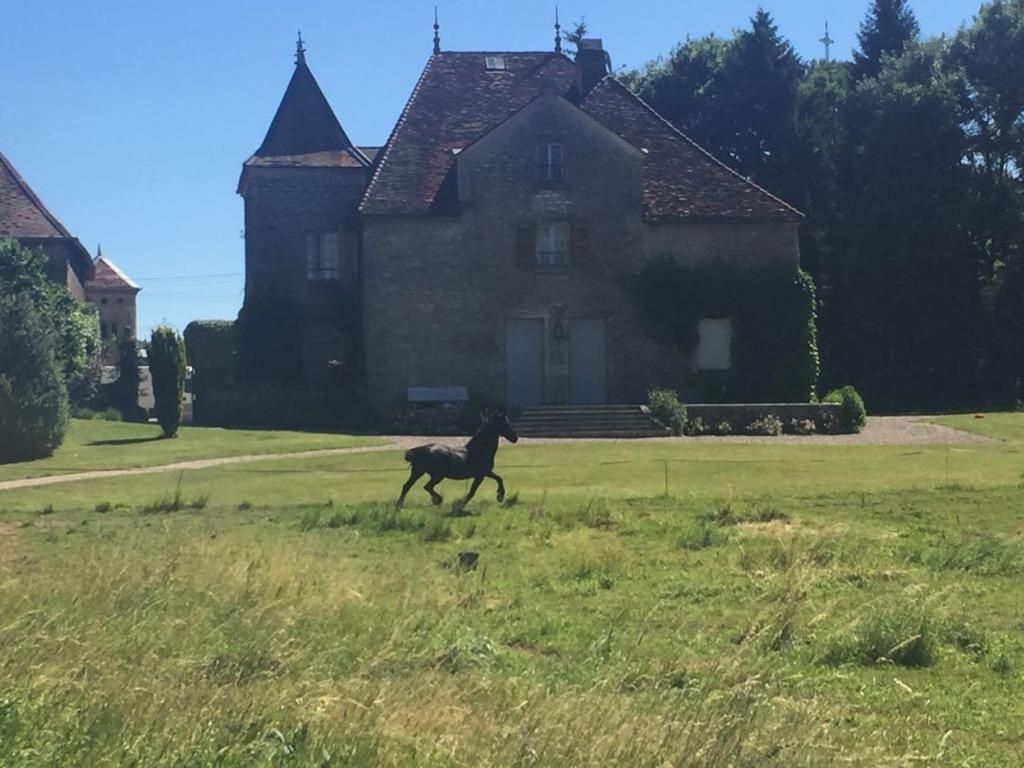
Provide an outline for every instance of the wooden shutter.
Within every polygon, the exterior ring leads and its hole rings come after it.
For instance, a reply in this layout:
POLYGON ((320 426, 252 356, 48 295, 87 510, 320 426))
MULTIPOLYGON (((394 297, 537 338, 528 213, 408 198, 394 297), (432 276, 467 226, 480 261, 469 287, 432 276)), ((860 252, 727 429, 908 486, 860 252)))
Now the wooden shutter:
POLYGON ((590 237, 589 226, 586 221, 574 221, 571 233, 571 267, 587 266, 590 262, 590 237))
POLYGON ((533 269, 536 265, 536 229, 534 224, 519 224, 517 231, 517 262, 520 267, 526 269, 533 269))

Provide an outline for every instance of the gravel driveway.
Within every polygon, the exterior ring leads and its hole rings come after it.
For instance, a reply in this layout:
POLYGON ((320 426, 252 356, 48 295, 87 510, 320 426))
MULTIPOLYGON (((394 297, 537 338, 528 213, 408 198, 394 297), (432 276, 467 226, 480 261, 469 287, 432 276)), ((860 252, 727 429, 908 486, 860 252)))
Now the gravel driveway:
MULTIPOLYGON (((520 445, 574 442, 628 442, 669 441, 685 443, 739 443, 754 444, 763 443, 825 445, 936 445, 965 444, 996 444, 1000 441, 928 422, 928 417, 906 416, 886 417, 869 417, 865 428, 861 433, 853 435, 826 435, 759 437, 748 436, 702 437, 643 438, 639 440, 625 440, 621 438, 588 438, 571 440, 560 438, 521 438, 520 445)), ((459 445, 465 442, 465 437, 438 437, 388 436, 400 447, 407 448, 429 442, 453 445, 459 445)))

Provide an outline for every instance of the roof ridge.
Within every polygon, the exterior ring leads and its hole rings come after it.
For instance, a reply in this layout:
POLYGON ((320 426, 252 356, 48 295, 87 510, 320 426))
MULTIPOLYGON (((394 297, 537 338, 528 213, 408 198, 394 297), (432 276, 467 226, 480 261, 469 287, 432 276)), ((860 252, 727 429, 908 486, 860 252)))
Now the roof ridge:
POLYGON ((641 97, 608 72, 594 87, 583 100, 584 104, 588 97, 607 81, 617 86, 646 109, 660 121, 670 128, 673 132, 711 160, 729 173, 791 211, 801 218, 806 220, 806 215, 794 206, 770 192, 716 157, 708 150, 699 144, 659 113, 641 97))
POLYGON ((56 217, 28 184, 13 165, 1 151, 0 153, 0 162, 12 177, 17 185, 53 227, 64 237, 74 239, 68 230, 56 217))
POLYGON ((429 58, 402 111, 390 135, 378 154, 379 159, 361 198, 357 209, 362 212, 363 207, 374 190, 382 170, 390 155, 397 133, 405 124, 411 107, 420 93, 427 74, 436 58, 444 54, 435 53, 429 58))

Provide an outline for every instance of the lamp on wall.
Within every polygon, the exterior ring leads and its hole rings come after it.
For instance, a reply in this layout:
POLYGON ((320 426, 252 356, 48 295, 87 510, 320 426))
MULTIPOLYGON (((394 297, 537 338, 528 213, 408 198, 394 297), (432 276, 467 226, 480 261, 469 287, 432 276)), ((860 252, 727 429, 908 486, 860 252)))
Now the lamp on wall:
POLYGON ((561 344, 567 341, 569 336, 563 317, 559 317, 554 321, 552 329, 552 338, 556 343, 561 344))

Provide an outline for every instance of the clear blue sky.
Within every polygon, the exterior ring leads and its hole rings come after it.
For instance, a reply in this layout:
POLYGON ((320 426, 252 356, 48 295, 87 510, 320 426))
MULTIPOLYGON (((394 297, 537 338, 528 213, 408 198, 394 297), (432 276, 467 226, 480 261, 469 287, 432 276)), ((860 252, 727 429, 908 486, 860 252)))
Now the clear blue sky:
MULTIPOLYGON (((139 333, 164 320, 182 329, 192 318, 235 318, 243 285, 242 203, 235 190, 241 164, 260 142, 291 74, 296 30, 301 29, 308 46, 308 62, 348 133, 357 144, 376 145, 385 141, 431 50, 433 2, 414 0, 355 2, 351 0, 187 0, 160 4, 137 0, 3 2, 0 47, 0 147, 56 215, 91 251, 101 241, 104 252, 141 284, 139 333)), ((728 34, 755 12, 758 0, 561 0, 564 24, 585 14, 593 36, 602 37, 616 67, 636 66, 666 51, 688 35, 728 34)), ((553 45, 553 0, 476 1, 440 0, 442 46, 454 50, 544 50, 553 45)), ((848 56, 868 0, 763 0, 803 57, 820 57, 824 22, 830 19, 837 56, 848 56)), ((953 32, 977 11, 981 0, 913 0, 925 34, 953 32)))

